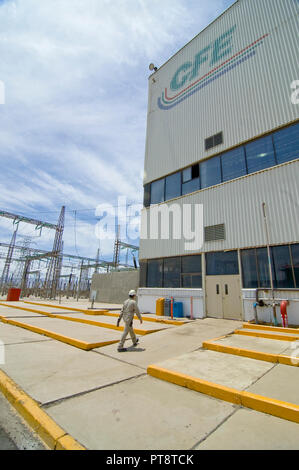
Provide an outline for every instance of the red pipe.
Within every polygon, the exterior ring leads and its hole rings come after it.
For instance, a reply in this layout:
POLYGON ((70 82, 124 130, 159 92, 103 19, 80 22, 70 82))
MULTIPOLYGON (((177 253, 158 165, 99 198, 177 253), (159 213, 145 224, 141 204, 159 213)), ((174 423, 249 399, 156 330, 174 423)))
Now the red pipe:
POLYGON ((283 326, 284 328, 288 326, 288 319, 287 310, 287 306, 289 303, 289 301, 282 301, 280 304, 280 310, 282 318, 283 326))

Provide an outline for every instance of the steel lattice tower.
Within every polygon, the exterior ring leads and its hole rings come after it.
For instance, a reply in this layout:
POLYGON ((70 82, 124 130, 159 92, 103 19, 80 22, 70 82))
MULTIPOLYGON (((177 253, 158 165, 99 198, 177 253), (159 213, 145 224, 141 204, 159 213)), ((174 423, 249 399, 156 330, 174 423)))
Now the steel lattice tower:
POLYGON ((64 230, 65 210, 65 206, 63 206, 60 214, 56 230, 54 242, 53 247, 52 254, 46 276, 44 285, 45 289, 45 297, 55 298, 56 292, 58 285, 62 263, 63 249, 63 234, 64 230))
POLYGON ((0 282, 1 288, 7 284, 12 257, 14 251, 16 238, 17 233, 18 229, 18 224, 13 234, 8 250, 7 256, 5 262, 5 263, 0 282))

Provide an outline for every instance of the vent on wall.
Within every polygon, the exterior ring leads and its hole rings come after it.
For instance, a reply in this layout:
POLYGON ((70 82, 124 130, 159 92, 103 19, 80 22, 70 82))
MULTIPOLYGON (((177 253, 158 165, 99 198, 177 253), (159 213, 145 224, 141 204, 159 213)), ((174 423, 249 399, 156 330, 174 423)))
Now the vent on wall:
POLYGON ((205 242, 220 240, 225 240, 225 225, 223 224, 218 224, 220 225, 209 226, 205 227, 204 230, 205 242))
POLYGON ((221 132, 219 133, 206 139, 205 140, 205 151, 210 150, 210 149, 223 143, 223 132, 221 132))

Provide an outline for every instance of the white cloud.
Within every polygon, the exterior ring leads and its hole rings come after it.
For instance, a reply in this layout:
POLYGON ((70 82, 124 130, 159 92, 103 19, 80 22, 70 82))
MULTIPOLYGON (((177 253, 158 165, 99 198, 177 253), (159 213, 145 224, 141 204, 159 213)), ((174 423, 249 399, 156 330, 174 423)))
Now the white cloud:
MULTIPOLYGON (((148 64, 153 61, 159 66, 163 63, 221 12, 230 0, 190 1, 178 0, 8 0, 0 5, 0 51, 1 57, 0 78, 5 84, 6 104, 0 107, 1 128, 0 133, 0 208, 36 217, 39 210, 42 220, 55 217, 47 211, 55 211, 56 220, 63 203, 70 209, 95 208, 99 203, 116 204, 118 196, 122 195, 133 201, 142 201, 142 180, 145 144, 148 64)), ((94 257, 98 243, 90 229, 97 221, 91 217, 86 226, 79 224, 83 214, 79 212, 77 248, 94 257)), ((74 251, 73 220, 69 214, 70 227, 66 227, 65 240, 68 251, 74 251)), ((46 237, 40 241, 51 249, 52 239, 46 237)), ((0 240, 4 233, 0 223, 0 240)))

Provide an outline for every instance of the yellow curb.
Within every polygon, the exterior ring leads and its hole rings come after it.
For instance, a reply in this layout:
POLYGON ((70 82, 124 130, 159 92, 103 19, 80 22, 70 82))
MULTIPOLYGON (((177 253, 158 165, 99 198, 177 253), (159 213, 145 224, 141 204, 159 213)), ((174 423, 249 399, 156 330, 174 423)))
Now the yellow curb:
MULTIPOLYGON (((59 305, 30 302, 28 301, 22 301, 23 303, 27 303, 33 305, 38 305, 48 307, 58 308, 64 310, 77 311, 82 312, 88 315, 100 315, 118 317, 120 313, 112 313, 111 314, 109 310, 96 310, 93 312, 91 314, 89 310, 76 308, 66 307, 59 305)), ((162 323, 169 324, 177 325, 179 326, 187 323, 189 322, 183 321, 161 319, 149 318, 143 317, 143 321, 162 323)), ((134 315, 134 319, 138 319, 138 317, 134 315)))
POLYGON ((4 317, 0 317, 0 320, 4 323, 23 328, 31 331, 35 333, 43 335, 59 341, 65 343, 83 350, 88 351, 95 348, 106 346, 112 344, 116 343, 120 340, 114 340, 102 342, 94 343, 89 343, 59 334, 53 332, 49 330, 44 329, 25 323, 13 320, 8 319, 4 317))
POLYGON ((288 356, 251 350, 229 346, 217 344, 212 342, 213 341, 207 341, 203 342, 203 347, 206 349, 224 353, 246 357, 253 359, 260 360, 267 362, 276 363, 280 363, 286 365, 298 367, 299 365, 299 357, 298 359, 288 356))
POLYGON ((288 333, 293 333, 296 335, 298 335, 298 340, 299 338, 299 329, 295 328, 287 328, 270 326, 262 325, 258 325, 254 324, 244 323, 243 326, 243 328, 255 329, 268 331, 272 331, 288 333))
MULTIPOLYGON (((21 301, 24 303, 28 304, 41 306, 50 307, 58 309, 73 311, 83 312, 84 313, 89 312, 89 311, 85 309, 75 308, 74 306, 74 308, 53 304, 41 303, 26 301, 21 301)), ((109 310, 104 310, 106 309, 100 310, 94 312, 100 312, 95 314, 99 314, 97 315, 103 314, 103 315, 107 312, 109 312, 109 310)))
POLYGON ((167 381, 199 392, 217 398, 236 404, 240 404, 240 400, 237 393, 238 391, 234 389, 216 384, 200 379, 196 378, 180 373, 171 371, 167 369, 152 365, 147 367, 147 374, 159 379, 167 381))
POLYGON ((266 333, 256 332, 252 332, 240 330, 235 330, 234 333, 237 334, 250 336, 259 337, 270 339, 280 340, 284 341, 288 341, 292 342, 298 340, 299 340, 299 336, 285 336, 277 334, 266 333))
POLYGON ((2 371, 0 369, 0 390, 16 410, 18 411, 28 424, 39 436, 50 449, 54 450, 57 448, 65 450, 86 450, 83 446, 70 436, 47 415, 40 407, 36 401, 29 396, 9 377, 2 371))
POLYGON ((165 369, 154 365, 150 365, 147 370, 148 374, 156 378, 170 382, 213 397, 225 401, 236 404, 261 412, 275 416, 293 422, 299 423, 299 407, 298 405, 262 396, 248 392, 242 391, 215 383, 176 372, 165 369))
MULTIPOLYGON (((55 314, 49 313, 43 311, 10 305, 0 302, 0 306, 1 305, 15 309, 26 311, 33 313, 37 313, 51 318, 61 319, 63 320, 81 323, 108 329, 111 329, 119 331, 123 331, 124 327, 120 326, 120 327, 106 323, 97 322, 92 320, 73 318, 75 317, 64 316, 59 314, 55 314)), ((135 333, 141 335, 141 336, 153 333, 158 331, 162 331, 161 329, 149 330, 146 331, 144 330, 134 328, 135 333)))

